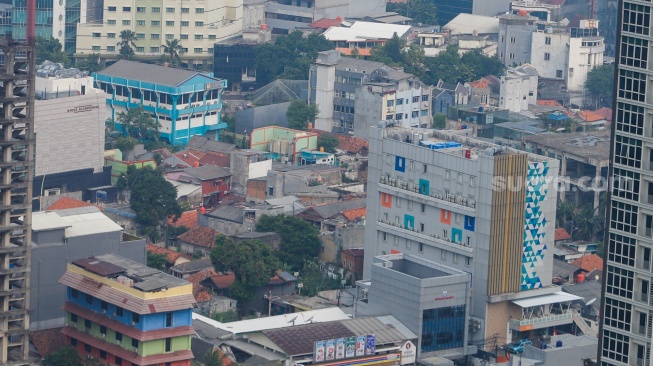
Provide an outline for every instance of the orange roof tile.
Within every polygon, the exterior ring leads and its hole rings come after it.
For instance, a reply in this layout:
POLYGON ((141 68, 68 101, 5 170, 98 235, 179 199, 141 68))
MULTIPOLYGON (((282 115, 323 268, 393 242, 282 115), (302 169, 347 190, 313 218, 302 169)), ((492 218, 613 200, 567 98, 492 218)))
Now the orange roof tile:
POLYGON ((537 105, 550 106, 562 107, 562 105, 558 102, 554 100, 538 100, 536 101, 537 105))
POLYGON ((322 18, 318 20, 317 21, 310 24, 307 26, 314 28, 325 29, 325 30, 333 26, 337 26, 341 24, 342 23, 342 19, 336 19, 322 18))
POLYGON ((489 88, 490 84, 490 81, 486 79, 482 78, 482 79, 477 80, 470 83, 470 85, 474 88, 478 88, 476 89, 482 88, 480 89, 489 88))
MULTIPOLYGON (((357 48, 359 56, 371 56, 371 48, 357 48)), ((336 48, 336 50, 340 52, 344 55, 351 56, 353 51, 353 49, 344 47, 345 48, 336 48)))
POLYGON ((218 232, 210 228, 206 227, 201 227, 199 226, 178 236, 179 240, 186 243, 207 248, 212 248, 215 242, 218 232))
POLYGON ((610 121, 612 121, 612 109, 604 107, 594 111, 594 113, 596 113, 602 116, 605 120, 610 121))
POLYGON ((565 240, 569 240, 572 238, 571 237, 567 231, 563 228, 556 228, 555 231, 555 236, 554 240, 556 241, 565 240))
POLYGON ((91 206, 95 206, 88 202, 82 201, 72 198, 63 196, 49 207, 45 210, 60 210, 74 208, 86 207, 91 206))
POLYGON ((210 277, 210 279, 214 286, 218 289, 226 289, 230 287, 233 283, 235 280, 235 274, 230 272, 231 273, 219 273, 210 277))
POLYGON ((147 251, 154 254, 161 254, 166 256, 169 262, 174 263, 180 258, 182 254, 176 251, 161 247, 151 244, 147 243, 149 244, 146 244, 147 251))
POLYGON ((349 221, 353 221, 361 218, 365 216, 366 216, 366 208, 356 208, 358 209, 354 209, 343 211, 342 213, 349 221))
POLYGON ((198 210, 187 211, 182 213, 181 217, 178 218, 175 222, 172 218, 168 220, 168 224, 172 226, 179 227, 185 227, 191 229, 195 229, 198 225, 198 210))
POLYGON ((34 346, 41 357, 45 357, 54 351, 59 349, 66 344, 65 337, 61 337, 61 327, 38 331, 34 331, 30 332, 29 337, 31 342, 34 346))
POLYGON ((597 113, 590 111, 580 111, 579 115, 584 121, 589 122, 593 122, 602 120, 606 119, 601 115, 597 113))
POLYGON ((596 270, 603 270, 603 259, 595 254, 590 254, 592 255, 587 255, 577 259, 570 263, 579 267, 585 271, 590 272, 596 270))
POLYGON ((359 153, 366 156, 369 149, 369 143, 365 140, 361 138, 343 135, 332 133, 325 131, 313 129, 310 131, 316 133, 320 136, 332 136, 338 138, 339 142, 338 148, 346 151, 350 153, 359 153))
POLYGON ((188 149, 189 150, 183 150, 172 155, 183 161, 187 164, 192 167, 199 166, 199 162, 201 158, 205 156, 205 152, 188 149))
POLYGON ((213 268, 207 268, 191 275, 186 278, 186 281, 192 283, 193 287, 193 293, 197 299, 199 293, 206 290, 204 286, 200 284, 201 281, 207 278, 214 276, 218 274, 213 268))
POLYGON ((195 296, 196 302, 201 303, 199 302, 204 302, 212 300, 211 299, 211 295, 206 291, 199 291, 195 296))

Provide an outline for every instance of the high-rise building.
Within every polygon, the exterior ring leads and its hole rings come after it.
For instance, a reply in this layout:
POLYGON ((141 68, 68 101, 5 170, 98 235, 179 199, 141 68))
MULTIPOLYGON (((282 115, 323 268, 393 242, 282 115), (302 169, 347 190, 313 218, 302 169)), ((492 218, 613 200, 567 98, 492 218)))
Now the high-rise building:
MULTIPOLYGON (((503 342, 510 342, 511 337, 522 337, 526 332, 552 326, 551 319, 522 319, 520 299, 533 299, 532 303, 558 302, 554 296, 549 299, 537 298, 559 292, 559 287, 552 286, 553 238, 557 194, 552 184, 558 173, 559 162, 555 159, 514 150, 467 137, 464 130, 450 131, 428 130, 386 126, 387 122, 380 122, 378 126, 369 128, 370 150, 368 172, 367 220, 365 236, 365 255, 364 278, 371 279, 374 257, 398 253, 412 255, 471 274, 471 305, 469 311, 470 319, 476 326, 469 336, 470 341, 482 342, 496 336, 503 342)), ((571 313, 566 321, 571 324, 571 313)))
POLYGON ((29 326, 29 294, 32 190, 33 164, 33 130, 35 85, 34 76, 34 56, 33 47, 15 41, 11 38, 0 38, 0 52, 4 56, 0 65, 0 116, 0 148, 2 152, 0 162, 0 234, 0 364, 23 363, 27 361, 29 350, 28 330, 29 326))
POLYGON ((651 265, 653 245, 653 201, 651 194, 653 190, 653 152, 651 116, 653 105, 650 95, 652 70, 648 62, 653 36, 651 32, 651 14, 653 7, 650 3, 634 0, 622 0, 620 6, 619 27, 615 54, 617 63, 616 70, 612 153, 609 179, 611 184, 610 205, 607 214, 608 234, 606 240, 606 259, 603 289, 603 301, 599 356, 601 365, 651 365, 651 342, 653 323, 653 271, 651 265))
POLYGON ((191 283, 138 263, 112 254, 74 260, 59 281, 66 286, 66 301, 63 307, 66 314, 66 325, 62 331, 68 344, 77 350, 83 358, 96 358, 109 365, 190 366, 193 355, 191 348, 191 336, 194 332, 191 317, 195 302, 191 283))

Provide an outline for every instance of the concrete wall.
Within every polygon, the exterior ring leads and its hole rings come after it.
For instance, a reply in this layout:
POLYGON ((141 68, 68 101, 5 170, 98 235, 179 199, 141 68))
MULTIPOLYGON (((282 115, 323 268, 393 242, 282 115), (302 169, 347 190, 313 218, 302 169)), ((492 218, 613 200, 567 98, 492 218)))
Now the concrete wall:
POLYGON ((112 253, 140 263, 146 264, 146 258, 145 239, 140 239, 129 241, 123 241, 121 231, 68 238, 66 243, 63 242, 63 230, 57 230, 48 235, 48 232, 41 232, 33 239, 38 241, 38 245, 32 247, 31 257, 30 300, 30 330, 40 330, 63 326, 64 322, 64 313, 62 309, 66 293, 65 286, 58 283, 59 278, 66 272, 66 264, 78 259, 92 256, 112 253))
POLYGON ((582 91, 585 85, 588 72, 594 68, 603 65, 603 56, 605 49, 602 37, 600 40, 583 38, 569 38, 569 45, 568 78, 567 87, 569 91, 582 91), (600 42, 600 45, 594 46, 582 46, 583 42, 600 42))
POLYGON ((290 102, 281 103, 244 109, 244 110, 235 112, 235 129, 236 133, 243 133, 246 131, 250 132, 257 128, 264 127, 273 126, 288 127, 288 121, 286 115, 290 102))
POLYGON ((101 172, 104 164, 105 121, 108 116, 106 108, 106 94, 99 90, 96 95, 95 91, 91 94, 46 100, 36 100, 34 128, 36 137, 35 166, 35 176, 51 174, 87 168, 93 168, 95 173, 101 172))
POLYGON ((243 3, 243 29, 256 28, 260 26, 265 23, 265 6, 266 0, 244 0, 243 3))
POLYGON ((316 76, 315 103, 318 108, 318 113, 315 122, 315 128, 326 131, 332 131, 333 108, 334 94, 334 90, 336 66, 334 65, 326 65, 318 64, 316 67, 316 76))
POLYGON ((257 203, 261 203, 267 198, 266 196, 267 184, 266 180, 247 180, 246 197, 246 201, 252 201, 257 203))
POLYGON ((516 24, 510 20, 505 20, 501 17, 499 28, 499 35, 497 52, 501 61, 507 66, 519 65, 531 61, 531 36, 536 26, 523 24, 523 20, 516 24))
POLYGON ((569 50, 568 45, 570 40, 569 33, 563 32, 553 33, 535 32, 532 34, 531 65, 538 71, 539 77, 550 79, 566 80, 568 75, 568 64, 569 50), (545 60, 545 54, 549 54, 549 59, 545 60), (547 44, 547 39, 550 39, 549 44, 547 44))
POLYGON ((583 360, 590 359, 595 359, 597 354, 598 342, 594 344, 589 344, 569 346, 565 346, 558 348, 548 348, 544 350, 539 349, 532 346, 528 346, 524 347, 524 351, 520 357, 511 357, 509 366, 557 366, 561 365, 570 366, 582 366, 586 364, 583 360))

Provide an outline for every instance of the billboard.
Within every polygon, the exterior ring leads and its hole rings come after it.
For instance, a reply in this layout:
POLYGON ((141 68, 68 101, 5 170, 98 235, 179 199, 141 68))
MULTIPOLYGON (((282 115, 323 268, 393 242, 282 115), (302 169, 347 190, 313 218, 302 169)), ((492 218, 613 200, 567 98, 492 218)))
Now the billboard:
POLYGON ((315 363, 329 361, 340 360, 357 357, 375 355, 375 335, 361 335, 352 337, 323 340, 314 342, 314 353, 313 358, 315 363))
POLYGON ((374 335, 368 335, 366 339, 365 354, 366 355, 374 355, 375 351, 375 340, 374 335))
POLYGON ((364 356, 365 354, 365 345, 367 337, 365 336, 358 336, 356 339, 356 347, 355 356, 364 356))
POLYGON ((335 358, 335 345, 336 341, 333 339, 326 341, 326 359, 327 361, 336 359, 335 358))
POLYGON ((316 341, 315 344, 314 358, 315 362, 321 362, 325 361, 325 341, 316 341))
POLYGON ((355 353, 356 345, 355 347, 356 341, 356 337, 349 337, 347 338, 346 339, 346 348, 345 357, 348 358, 355 357, 355 353))
POLYGON ((344 359, 345 357, 345 338, 338 338, 336 342, 336 359, 344 359))

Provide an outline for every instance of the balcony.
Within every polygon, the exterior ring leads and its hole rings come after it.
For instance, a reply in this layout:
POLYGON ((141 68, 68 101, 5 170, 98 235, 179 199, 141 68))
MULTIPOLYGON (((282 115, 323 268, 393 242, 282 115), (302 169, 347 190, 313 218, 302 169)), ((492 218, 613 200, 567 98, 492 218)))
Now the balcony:
POLYGON ((429 195, 423 194, 419 192, 419 187, 414 184, 411 188, 409 183, 392 179, 388 181, 385 177, 381 177, 378 187, 383 190, 402 194, 406 198, 412 198, 423 203, 429 202, 441 207, 445 207, 465 214, 474 214, 476 203, 474 200, 454 196, 456 195, 443 196, 430 193, 429 195))
POLYGON ((571 324, 573 321, 571 311, 566 313, 545 316, 533 317, 529 319, 510 319, 509 321, 510 329, 518 331, 523 331, 546 328, 554 326, 559 326, 567 324, 571 324))
POLYGON ((385 222, 381 219, 378 219, 377 223, 378 227, 386 229, 400 232, 402 237, 412 237, 413 240, 430 242, 435 243, 439 246, 444 246, 460 254, 467 255, 474 252, 473 247, 455 243, 448 238, 442 239, 434 234, 429 235, 419 232, 414 228, 406 228, 400 225, 389 222, 385 222))

